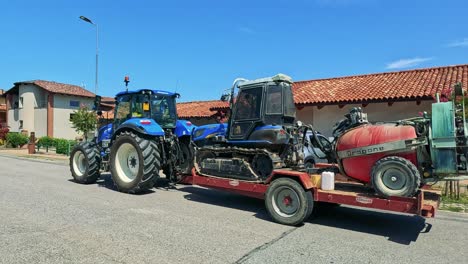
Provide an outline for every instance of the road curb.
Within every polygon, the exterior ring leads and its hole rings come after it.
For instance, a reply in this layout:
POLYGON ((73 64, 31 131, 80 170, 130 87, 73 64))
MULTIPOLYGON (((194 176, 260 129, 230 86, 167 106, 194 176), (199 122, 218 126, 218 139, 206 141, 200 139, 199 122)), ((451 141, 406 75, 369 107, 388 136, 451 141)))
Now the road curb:
POLYGON ((16 159, 29 161, 41 163, 56 164, 54 165, 68 166, 68 160, 60 160, 44 158, 32 157, 22 156, 0 153, 0 157, 4 157, 16 159))

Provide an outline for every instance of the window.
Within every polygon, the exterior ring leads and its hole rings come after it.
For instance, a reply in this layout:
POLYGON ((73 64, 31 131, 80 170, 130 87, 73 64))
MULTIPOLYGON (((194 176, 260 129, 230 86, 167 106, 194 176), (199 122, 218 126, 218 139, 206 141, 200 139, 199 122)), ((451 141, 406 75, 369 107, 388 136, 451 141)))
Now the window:
POLYGON ((131 95, 126 95, 118 98, 118 101, 116 101, 115 116, 116 127, 118 125, 131 116, 131 109, 130 111, 131 103, 131 95))
POLYGON ((69 117, 69 121, 72 122, 73 118, 76 114, 74 113, 70 113, 69 117))
POLYGON ((238 99, 236 103, 236 109, 235 120, 252 119, 256 119, 260 117, 261 101, 262 87, 255 87, 257 88, 246 89, 241 91, 238 96, 238 99))
POLYGON ((281 93, 282 91, 281 86, 269 86, 268 89, 266 104, 267 104, 266 113, 267 114, 282 114, 282 98, 281 93))
POLYGON ((23 120, 19 120, 19 129, 23 129, 23 120))
POLYGON ((20 97, 19 100, 19 108, 23 108, 23 97, 20 97))
POLYGON ((70 100, 70 102, 69 106, 72 107, 79 107, 80 105, 80 101, 72 100, 70 100))

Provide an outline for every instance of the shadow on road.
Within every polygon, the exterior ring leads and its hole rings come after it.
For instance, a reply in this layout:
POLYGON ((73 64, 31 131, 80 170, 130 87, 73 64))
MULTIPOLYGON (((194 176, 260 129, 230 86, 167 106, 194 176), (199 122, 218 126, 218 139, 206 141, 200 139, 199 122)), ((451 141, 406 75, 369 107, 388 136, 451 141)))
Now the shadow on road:
MULTIPOLYGON (((384 212, 364 210, 347 207, 331 207, 319 204, 314 210, 314 214, 307 222, 311 224, 326 226, 370 234, 387 237, 389 241, 401 244, 408 245, 418 239, 419 234, 429 232, 432 226, 428 223, 426 223, 424 218, 417 216, 392 214, 384 212)), ((178 187, 179 191, 187 192, 184 198, 191 201, 225 207, 240 210, 252 212, 256 218, 268 221, 272 221, 265 208, 263 200, 256 199, 216 190, 188 186, 186 187, 178 187)))
POLYGON ((426 222, 424 218, 417 216, 395 214, 377 211, 361 210, 361 209, 346 207, 336 207, 318 206, 314 212, 313 216, 309 219, 309 223, 337 228, 370 234, 387 237, 389 241, 401 244, 408 245, 418 239, 419 234, 430 232, 432 225, 426 222))
POLYGON ((260 219, 264 220, 271 221, 269 216, 265 209, 263 200, 253 198, 239 195, 232 193, 209 189, 200 188, 198 187, 187 186, 185 187, 178 187, 178 190, 189 194, 184 195, 184 198, 191 201, 196 202, 208 204, 240 210, 254 213, 254 216, 260 219))
MULTIPOLYGON (((118 192, 118 191, 111 177, 110 173, 104 173, 106 174, 101 174, 100 178, 96 182, 99 187, 102 187, 118 192)), ((154 193, 155 191, 151 189, 152 190, 146 190, 142 192, 135 194, 131 194, 134 195, 142 195, 154 193)), ((69 179, 69 181, 74 183, 76 182, 72 179, 69 179)))

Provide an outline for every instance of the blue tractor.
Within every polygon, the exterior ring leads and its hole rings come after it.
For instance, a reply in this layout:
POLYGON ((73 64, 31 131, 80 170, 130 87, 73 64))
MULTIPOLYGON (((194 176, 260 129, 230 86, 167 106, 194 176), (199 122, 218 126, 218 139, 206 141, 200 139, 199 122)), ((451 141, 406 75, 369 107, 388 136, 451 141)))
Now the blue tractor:
POLYGON ((158 90, 141 89, 141 90, 121 92, 116 95, 115 100, 116 105, 113 122, 100 128, 96 136, 92 141, 79 143, 72 151, 70 158, 70 169, 75 182, 88 184, 96 182, 100 175, 100 171, 110 171, 113 180, 119 192, 136 193, 152 188, 162 170, 169 180, 176 181, 180 173, 189 173, 193 165, 193 149, 190 144, 192 130, 196 127, 191 122, 177 119, 176 100, 180 94, 158 90))
MULTIPOLYGON (((249 81, 244 79, 236 79, 228 94, 223 95, 222 100, 230 102, 230 116, 228 124, 213 124, 200 126, 193 131, 193 139, 196 149, 194 164, 195 168, 200 175, 215 177, 228 178, 245 181, 265 182, 274 169, 287 168, 303 168, 304 164, 303 143, 307 127, 302 125, 300 121, 296 121, 296 113, 291 86, 292 82, 290 77, 282 74, 276 76, 249 81)), ((315 132, 313 137, 317 137, 315 132)))

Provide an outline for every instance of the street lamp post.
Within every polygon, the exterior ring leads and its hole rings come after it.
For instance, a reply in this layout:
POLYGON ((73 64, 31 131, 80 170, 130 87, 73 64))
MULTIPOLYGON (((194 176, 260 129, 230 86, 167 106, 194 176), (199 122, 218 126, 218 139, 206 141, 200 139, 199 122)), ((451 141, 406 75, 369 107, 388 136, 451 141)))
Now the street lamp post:
POLYGON ((82 16, 78 17, 82 20, 95 26, 96 30, 96 59, 95 80, 95 95, 97 95, 98 87, 98 49, 99 31, 98 24, 94 23, 89 19, 86 17, 82 16))

